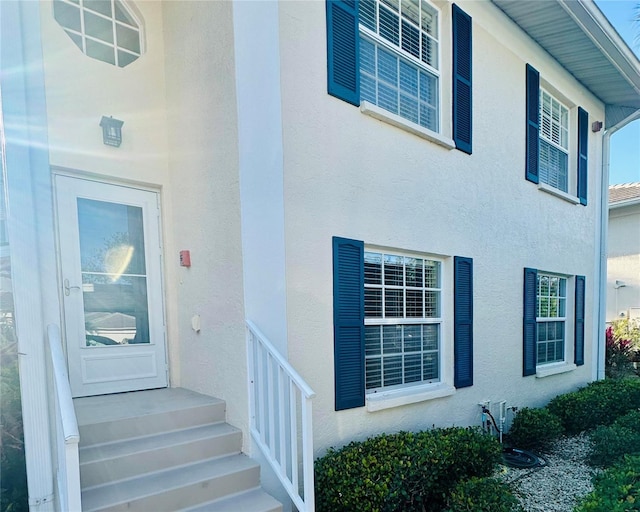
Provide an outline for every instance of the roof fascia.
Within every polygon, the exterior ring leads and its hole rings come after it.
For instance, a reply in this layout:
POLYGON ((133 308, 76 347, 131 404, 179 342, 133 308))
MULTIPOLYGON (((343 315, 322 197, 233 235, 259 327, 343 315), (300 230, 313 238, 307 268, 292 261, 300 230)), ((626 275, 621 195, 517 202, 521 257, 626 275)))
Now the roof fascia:
POLYGON ((588 1, 562 0, 557 0, 558 4, 570 15, 583 31, 602 52, 603 54, 640 96, 640 62, 632 51, 592 0, 588 1))

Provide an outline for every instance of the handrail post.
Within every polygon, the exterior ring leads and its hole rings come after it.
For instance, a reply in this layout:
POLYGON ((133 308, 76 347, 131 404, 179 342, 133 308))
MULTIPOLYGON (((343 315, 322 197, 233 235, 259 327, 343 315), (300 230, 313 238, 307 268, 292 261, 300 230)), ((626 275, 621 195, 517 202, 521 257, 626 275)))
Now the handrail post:
POLYGON ((249 383, 250 425, 251 435, 276 474, 299 512, 315 512, 314 490, 312 410, 312 400, 315 394, 304 380, 251 321, 247 319, 248 367, 249 383), (298 395, 301 403, 298 409, 298 395), (289 445, 289 449, 285 449, 285 443, 289 445))

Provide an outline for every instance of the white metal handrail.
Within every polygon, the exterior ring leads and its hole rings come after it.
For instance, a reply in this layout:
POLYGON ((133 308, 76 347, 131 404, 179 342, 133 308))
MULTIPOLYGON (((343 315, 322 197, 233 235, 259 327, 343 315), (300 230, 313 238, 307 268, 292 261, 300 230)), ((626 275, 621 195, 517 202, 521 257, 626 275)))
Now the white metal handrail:
POLYGON ((70 387, 62 346, 59 327, 54 324, 47 326, 48 343, 50 354, 54 394, 56 461, 56 477, 58 492, 58 506, 60 511, 81 512, 81 498, 78 447, 80 437, 70 387))
POLYGON ((315 512, 314 494, 313 441, 312 416, 312 398, 316 395, 311 388, 251 321, 247 319, 251 432, 253 438, 274 470, 299 512, 315 512))

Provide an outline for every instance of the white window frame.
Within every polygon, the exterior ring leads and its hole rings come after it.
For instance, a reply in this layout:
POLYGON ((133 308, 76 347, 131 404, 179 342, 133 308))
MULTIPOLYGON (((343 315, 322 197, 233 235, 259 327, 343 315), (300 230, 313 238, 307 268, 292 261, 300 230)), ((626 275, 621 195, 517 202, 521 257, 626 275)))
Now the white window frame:
MULTIPOLYGON (((437 352, 437 378, 423 380, 424 370, 423 363, 420 366, 421 379, 394 385, 384 386, 384 365, 385 355, 381 347, 380 353, 375 355, 367 356, 365 350, 365 360, 379 358, 381 366, 380 371, 381 387, 365 389, 367 396, 422 386, 437 385, 443 383, 443 353, 444 325, 443 300, 446 290, 443 284, 444 280, 444 260, 427 254, 409 252, 384 249, 365 245, 365 258, 368 253, 381 254, 381 284, 365 284, 364 289, 381 289, 381 316, 365 316, 365 328, 379 325, 382 331, 385 326, 421 326, 438 325, 438 345, 436 350, 420 349, 420 354, 437 352), (384 266, 385 256, 409 258, 415 258, 423 261, 423 286, 419 287, 406 285, 406 266, 403 262, 403 285, 387 285, 384 281, 385 277, 384 266), (403 316, 393 317, 387 316, 385 310, 385 290, 403 290, 403 316), (406 290, 423 292, 423 316, 418 317, 407 316, 406 290), (426 262, 435 262, 438 267, 438 287, 424 287, 424 270, 426 262), (437 316, 428 316, 424 313, 427 306, 424 296, 424 292, 432 292, 437 294, 437 316)), ((406 376, 404 368, 404 346, 400 351, 386 357, 400 357, 402 362, 402 369, 401 374, 403 381, 406 376)), ((365 383, 367 372, 365 363, 365 383)), ((383 343, 382 336, 379 342, 383 343)))
MULTIPOLYGON (((442 59, 442 11, 434 3, 427 0, 419 0, 429 6, 436 18, 437 39, 428 34, 426 35, 436 41, 437 47, 436 55, 437 67, 432 66, 402 49, 402 39, 399 46, 395 45, 361 23, 359 25, 359 37, 367 39, 374 44, 394 54, 399 58, 433 76, 436 80, 437 102, 435 115, 437 124, 435 131, 400 115, 398 101, 398 112, 393 112, 369 101, 361 99, 361 108, 362 112, 401 128, 449 149, 453 149, 456 143, 442 135, 443 130, 442 59)), ((400 31, 401 29, 401 22, 404 18, 415 26, 411 21, 402 17, 401 0, 389 0, 398 3, 398 15, 400 19, 400 31)), ((382 0, 375 0, 376 20, 379 20, 379 7, 382 0)), ((376 87, 379 82, 376 77, 376 87)), ((422 35, 422 30, 418 28, 422 35)))
MULTIPOLYGON (((96 60, 122 68, 138 59, 145 51, 144 29, 141 17, 134 12, 125 0, 110 0, 112 15, 108 16, 89 7, 85 7, 85 0, 78 0, 78 3, 70 0, 54 0, 52 3, 52 14, 55 20, 69 36, 74 35, 80 39, 82 46, 80 49, 85 55, 96 60), (94 37, 86 33, 84 12, 87 11, 92 15, 107 21, 112 24, 113 42, 111 42, 94 37), (73 9, 78 9, 80 16, 80 31, 64 25, 55 17, 55 3, 65 4, 73 9), (118 44, 117 27, 120 26, 138 33, 139 52, 125 48, 118 44), (87 54, 87 40, 92 41, 109 48, 113 51, 114 59, 114 63, 87 54), (130 18, 132 19, 134 24, 127 23, 117 19, 115 15, 115 5, 116 1, 130 18), (120 66, 118 51, 134 57, 129 63, 120 66)), ((77 44, 74 39, 74 44, 77 44)))
MULTIPOLYGON (((540 94, 538 115, 539 123, 539 144, 545 143, 566 155, 567 160, 566 175, 565 179, 566 185, 566 190, 547 181, 542 173, 542 167, 540 157, 542 153, 542 148, 539 149, 538 164, 540 171, 540 188, 552 193, 556 192, 557 195, 564 196, 569 200, 573 197, 569 192, 572 186, 573 181, 572 176, 575 171, 571 158, 571 144, 572 108, 567 105, 566 102, 548 88, 541 85, 539 93, 540 94), (560 122, 555 122, 552 116, 544 116, 544 106, 545 96, 549 98, 552 110, 555 104, 561 111, 560 118, 560 122), (544 119, 548 119, 551 134, 545 133, 547 131, 543 129, 545 125, 544 119), (552 134, 555 126, 559 134, 559 141, 554 140, 552 134), (562 125, 563 113, 566 120, 566 126, 562 125), (565 136, 564 144, 562 144, 562 136, 563 132, 565 136)), ((560 171, 556 170, 556 176, 560 171)))
POLYGON ((536 346, 538 356, 536 362, 536 366, 542 366, 550 364, 563 363, 566 361, 568 332, 567 327, 567 311, 568 303, 567 299, 568 291, 568 280, 566 276, 542 272, 538 272, 537 276, 536 291, 536 322, 538 326, 537 332, 542 324, 562 322, 563 327, 562 344, 562 359, 556 359, 548 361, 539 362, 540 349, 540 343, 548 344, 540 341, 537 335, 536 346), (558 313, 554 315, 541 316, 541 298, 545 298, 549 300, 558 300, 558 313), (542 278, 555 279, 559 280, 558 293, 553 295, 550 286, 547 295, 541 295, 541 282, 542 278), (562 285, 564 281, 564 295, 561 295, 562 285), (562 310, 564 314, 560 314, 562 310))

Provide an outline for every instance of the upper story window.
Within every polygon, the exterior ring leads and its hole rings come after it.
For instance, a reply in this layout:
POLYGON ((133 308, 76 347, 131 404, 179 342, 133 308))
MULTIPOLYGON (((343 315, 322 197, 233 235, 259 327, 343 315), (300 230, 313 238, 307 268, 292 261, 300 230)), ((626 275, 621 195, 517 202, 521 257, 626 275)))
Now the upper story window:
POLYGON ((539 176, 541 181, 564 192, 568 192, 569 170, 569 109, 545 90, 540 89, 540 111, 539 152, 539 176))
POLYGON ((360 0, 359 5, 360 52, 360 98, 433 131, 439 131, 439 22, 438 11, 425 0, 360 0))
POLYGON ((525 176, 528 181, 539 184, 539 188, 576 204, 587 205, 589 116, 585 110, 574 105, 567 105, 568 101, 559 99, 558 95, 548 92, 553 86, 541 87, 540 73, 528 63, 526 69, 526 135, 525 176))
POLYGON ((447 148, 472 154, 472 19, 456 5, 443 2, 444 7, 440 10, 426 0, 326 0, 327 18, 327 73, 329 94, 353 105, 360 106, 362 112, 447 148), (441 51, 442 38, 441 25, 451 28, 451 51, 441 51), (446 85, 451 85, 451 96, 441 94, 446 85), (442 97, 450 97, 451 105, 442 105, 442 97), (440 55, 452 56, 443 63, 440 55))
POLYGON ((120 67, 124 67, 139 58, 142 52, 142 43, 141 24, 123 2, 119 0, 53 0, 54 17, 67 34, 83 53, 89 57, 120 67))

